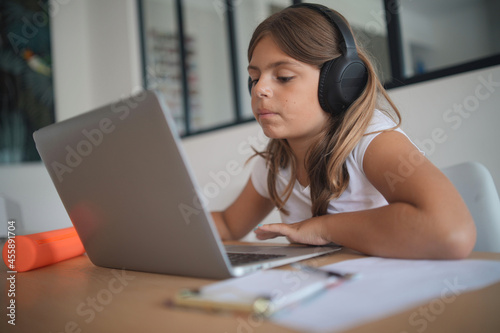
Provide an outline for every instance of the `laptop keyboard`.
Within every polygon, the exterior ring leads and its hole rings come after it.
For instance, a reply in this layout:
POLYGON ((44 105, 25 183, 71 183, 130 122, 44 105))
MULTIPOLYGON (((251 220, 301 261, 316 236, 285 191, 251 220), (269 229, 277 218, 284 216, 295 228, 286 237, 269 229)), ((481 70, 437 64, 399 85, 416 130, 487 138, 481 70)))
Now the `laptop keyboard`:
POLYGON ((286 255, 274 254, 251 253, 240 253, 228 252, 227 254, 230 261, 232 265, 239 265, 261 261, 278 258, 280 257, 284 257, 286 255))

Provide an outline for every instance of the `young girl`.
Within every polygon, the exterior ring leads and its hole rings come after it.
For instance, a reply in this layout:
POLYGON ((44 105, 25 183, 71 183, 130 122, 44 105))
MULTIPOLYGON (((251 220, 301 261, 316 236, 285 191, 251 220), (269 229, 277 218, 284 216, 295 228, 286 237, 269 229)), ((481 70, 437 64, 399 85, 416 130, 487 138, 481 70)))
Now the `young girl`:
MULTIPOLYGON (((385 91, 366 55, 357 47, 358 56, 366 67, 367 80, 355 101, 344 110, 333 110, 321 100, 325 92, 317 93, 323 82, 319 73, 326 62, 344 55, 349 37, 322 12, 330 9, 322 6, 311 7, 302 5, 289 7, 263 21, 254 32, 248 50, 250 84, 253 114, 270 141, 265 151, 257 154, 251 177, 240 195, 225 211, 211 213, 223 240, 240 239, 253 229, 275 206, 280 210, 282 223, 262 225, 255 229, 256 238, 263 240, 285 235, 290 242, 314 245, 323 245, 333 242, 369 255, 399 258, 464 258, 469 254, 475 243, 475 226, 467 207, 451 183, 418 149, 399 128, 400 114, 385 91)), ((341 15, 332 11, 333 15, 344 21, 346 29, 351 30, 341 15)))

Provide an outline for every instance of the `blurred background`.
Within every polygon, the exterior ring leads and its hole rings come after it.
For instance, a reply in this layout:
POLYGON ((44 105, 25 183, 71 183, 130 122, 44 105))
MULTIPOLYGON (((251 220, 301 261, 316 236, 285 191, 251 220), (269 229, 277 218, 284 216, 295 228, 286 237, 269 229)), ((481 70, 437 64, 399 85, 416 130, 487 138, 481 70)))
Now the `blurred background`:
MULTIPOLYGON (((220 192, 208 201, 211 209, 222 209, 232 201, 248 178, 249 168, 244 162, 251 154, 250 146, 262 149, 266 141, 252 116, 247 85, 247 46, 256 25, 272 13, 299 1, 279 0, 1 0, 0 9, 0 237, 5 230, 7 219, 17 219, 19 233, 28 233, 66 227, 72 225, 40 160, 31 137, 33 130, 123 98, 143 89, 161 90, 171 111, 201 188, 211 183, 219 186, 220 192), (241 166, 241 173, 234 175, 224 184, 217 183, 215 176, 234 162, 241 166)), ((500 11, 500 1, 488 0, 325 0, 317 1, 343 14, 351 24, 360 47, 368 51, 377 67, 379 76, 403 115, 402 128, 439 168, 466 161, 479 161, 489 169, 498 189, 500 185, 500 158, 496 144, 499 138, 497 126, 500 122, 500 22, 497 18, 500 11)), ((277 215, 272 214, 268 219, 275 220, 277 215)))

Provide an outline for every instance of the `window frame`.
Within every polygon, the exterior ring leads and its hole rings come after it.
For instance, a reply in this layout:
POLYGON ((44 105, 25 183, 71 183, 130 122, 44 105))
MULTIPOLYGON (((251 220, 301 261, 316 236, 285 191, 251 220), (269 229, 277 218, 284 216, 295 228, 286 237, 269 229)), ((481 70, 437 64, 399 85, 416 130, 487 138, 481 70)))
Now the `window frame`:
MULTIPOLYGON (((491 56, 451 66, 421 74, 405 77, 403 69, 404 63, 400 17, 400 0, 383 0, 388 41, 390 65, 391 65, 390 81, 382 85, 388 90, 471 71, 493 66, 500 64, 500 53, 491 56)), ((232 91, 232 103, 234 111, 234 120, 219 125, 196 130, 191 130, 190 115, 190 100, 185 59, 186 49, 184 43, 184 38, 179 38, 180 62, 182 76, 184 133, 180 137, 188 137, 254 121, 254 117, 247 117, 243 116, 242 99, 240 93, 240 74, 238 70, 238 65, 236 27, 234 14, 235 2, 240 0, 224 0, 226 27, 227 33, 225 37, 230 51, 230 64, 232 91)), ((147 89, 147 70, 144 25, 144 0, 136 0, 140 36, 142 79, 142 86, 147 89)), ((184 36, 185 27, 184 22, 183 0, 174 0, 176 12, 176 24, 179 35, 184 36)), ((290 0, 290 5, 302 3, 302 0, 290 0)))
POLYGON ((436 79, 485 68, 500 64, 500 54, 496 54, 488 57, 478 59, 471 61, 449 66, 436 70, 434 70, 421 74, 414 75, 410 77, 405 77, 403 68, 404 64, 404 60, 400 19, 400 4, 399 0, 383 0, 386 17, 386 23, 388 35, 388 41, 391 66, 391 81, 384 83, 384 87, 389 90, 395 88, 406 86, 436 79))

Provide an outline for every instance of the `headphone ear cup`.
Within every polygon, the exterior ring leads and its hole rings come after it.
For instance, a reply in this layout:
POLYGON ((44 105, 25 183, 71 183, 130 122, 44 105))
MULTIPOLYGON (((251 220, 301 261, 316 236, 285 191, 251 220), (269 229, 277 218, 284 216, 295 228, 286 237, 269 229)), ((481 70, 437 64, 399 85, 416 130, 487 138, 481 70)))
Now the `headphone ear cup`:
POLYGON ((334 112, 331 108, 328 102, 328 87, 331 84, 326 84, 329 75, 328 75, 331 68, 336 59, 334 59, 324 63, 320 71, 320 76, 318 88, 318 97, 320 105, 325 112, 334 114, 334 112))
POLYGON ((320 104, 325 111, 335 115, 340 115, 361 95, 366 85, 368 78, 367 68, 364 64, 358 57, 350 58, 342 56, 327 62, 322 66, 318 91, 318 96, 320 104))

